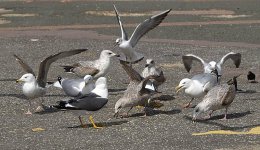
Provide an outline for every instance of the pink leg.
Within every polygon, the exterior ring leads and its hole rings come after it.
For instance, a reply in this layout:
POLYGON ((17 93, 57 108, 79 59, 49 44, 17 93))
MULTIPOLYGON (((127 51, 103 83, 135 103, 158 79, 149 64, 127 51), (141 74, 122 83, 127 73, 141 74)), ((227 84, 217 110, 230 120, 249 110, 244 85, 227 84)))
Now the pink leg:
POLYGON ((192 102, 194 98, 192 98, 189 102, 188 104, 184 104, 183 107, 184 108, 189 108, 191 104, 191 102, 192 102))
POLYGON ((226 108, 224 117, 220 120, 227 120, 227 112, 228 108, 226 108))

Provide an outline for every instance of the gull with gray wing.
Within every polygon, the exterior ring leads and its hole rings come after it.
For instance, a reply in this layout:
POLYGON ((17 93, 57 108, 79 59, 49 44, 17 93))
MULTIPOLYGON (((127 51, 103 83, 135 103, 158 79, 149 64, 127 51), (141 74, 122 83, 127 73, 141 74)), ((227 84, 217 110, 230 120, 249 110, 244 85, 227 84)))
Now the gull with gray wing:
POLYGON ((182 56, 182 60, 187 71, 190 72, 190 69, 191 71, 193 61, 197 61, 201 63, 203 65, 204 69, 204 73, 210 73, 214 70, 216 69, 218 74, 218 76, 220 76, 222 75, 222 71, 221 66, 229 59, 231 59, 234 63, 237 69, 240 65, 241 61, 241 54, 239 53, 230 52, 223 56, 219 62, 218 63, 214 61, 210 61, 209 63, 205 62, 203 59, 198 56, 191 54, 189 54, 182 56))
POLYGON ((143 54, 136 52, 134 49, 137 43, 141 38, 143 36, 148 32, 158 26, 165 18, 171 10, 171 9, 165 11, 151 17, 147 19, 143 22, 138 25, 135 29, 133 33, 129 39, 128 38, 127 33, 126 33, 121 20, 118 12, 115 5, 114 4, 114 8, 117 20, 121 30, 121 38, 118 38, 116 41, 116 45, 118 45, 124 55, 125 56, 121 55, 120 60, 122 60, 131 63, 131 64, 136 63, 140 61, 144 58, 143 54))
MULTIPOLYGON (((24 62, 21 58, 16 55, 14 55, 14 56, 18 62, 22 67, 26 73, 21 78, 16 81, 18 82, 22 82, 24 83, 22 87, 23 94, 29 99, 29 105, 28 112, 25 114, 32 114, 30 110, 31 104, 31 100, 42 96, 45 95, 46 91, 46 84, 48 71, 51 64, 59 59, 71 56, 85 51, 88 49, 75 49, 77 50, 72 50, 68 51, 60 52, 56 54, 50 56, 41 61, 38 73, 38 76, 36 77, 34 72, 30 66, 24 62)), ((42 109, 42 106, 39 106, 37 110, 42 109)))
POLYGON ((204 74, 199 74, 192 77, 191 79, 187 78, 182 79, 179 84, 175 89, 176 89, 176 94, 183 89, 186 94, 192 98, 189 102, 189 103, 184 106, 186 108, 188 108, 193 100, 195 99, 193 98, 198 98, 204 96, 210 89, 216 85, 217 85, 217 75, 214 73, 202 73, 204 74))
POLYGON ((62 88, 66 95, 73 97, 81 97, 86 95, 90 93, 95 87, 95 85, 93 81, 93 77, 91 75, 87 75, 82 79, 64 79, 60 76, 58 76, 58 81, 54 83, 54 86, 57 87, 62 88))
MULTIPOLYGON (((97 111, 104 107, 108 101, 108 96, 107 81, 105 77, 99 77, 95 83, 95 88, 88 94, 82 97, 78 98, 71 99, 67 101, 60 101, 59 100, 58 105, 52 106, 58 109, 64 109, 73 110, 74 113, 79 116, 79 119, 82 127, 86 127, 85 126, 83 123, 81 116, 86 114, 86 112, 92 112, 97 111)), ((94 128, 102 128, 100 127, 99 127, 95 124, 92 115, 91 117, 90 115, 89 120, 92 124, 94 128)))

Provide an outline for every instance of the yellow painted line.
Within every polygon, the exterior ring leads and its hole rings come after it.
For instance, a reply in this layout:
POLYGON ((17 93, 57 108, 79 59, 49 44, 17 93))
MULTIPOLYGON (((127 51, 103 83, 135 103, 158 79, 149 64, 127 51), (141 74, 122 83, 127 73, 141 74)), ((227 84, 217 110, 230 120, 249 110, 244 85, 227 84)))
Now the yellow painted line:
POLYGON ((239 135, 243 134, 250 135, 260 135, 260 126, 256 127, 255 127, 251 129, 247 132, 238 132, 227 130, 216 130, 200 133, 193 133, 192 135, 198 136, 199 135, 208 135, 213 134, 228 135, 239 135))

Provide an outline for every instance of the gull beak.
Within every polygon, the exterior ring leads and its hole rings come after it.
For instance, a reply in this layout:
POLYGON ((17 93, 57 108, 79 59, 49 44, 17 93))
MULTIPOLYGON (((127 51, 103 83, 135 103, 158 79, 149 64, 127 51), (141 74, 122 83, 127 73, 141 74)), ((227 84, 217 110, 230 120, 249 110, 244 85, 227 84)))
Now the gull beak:
POLYGON ((118 54, 114 55, 117 57, 120 57, 120 55, 118 54))
POLYGON ((17 82, 16 83, 22 82, 23 81, 19 79, 15 81, 17 82))
POLYGON ((176 94, 181 90, 183 89, 183 86, 178 85, 176 88, 175 86, 176 94))
POLYGON ((195 123, 197 119, 195 118, 197 117, 193 117, 192 120, 193 123, 195 123))
POLYGON ((150 64, 145 64, 145 67, 148 67, 149 65, 150 64))

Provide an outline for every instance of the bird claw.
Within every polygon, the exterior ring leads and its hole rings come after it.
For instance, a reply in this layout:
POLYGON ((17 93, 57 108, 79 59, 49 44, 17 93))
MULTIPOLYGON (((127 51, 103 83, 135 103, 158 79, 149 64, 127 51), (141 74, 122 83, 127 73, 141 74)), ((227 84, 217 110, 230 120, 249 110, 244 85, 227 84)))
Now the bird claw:
POLYGON ((32 112, 28 110, 25 114, 26 115, 32 115, 32 112))

